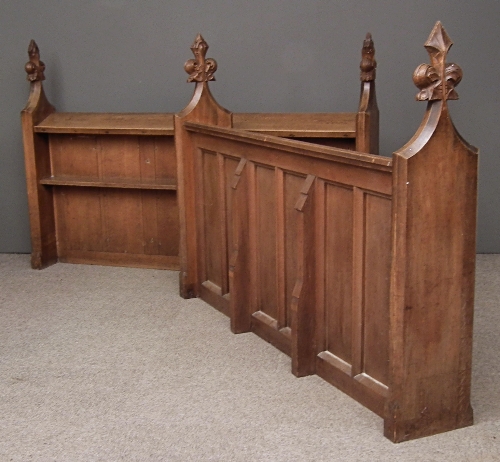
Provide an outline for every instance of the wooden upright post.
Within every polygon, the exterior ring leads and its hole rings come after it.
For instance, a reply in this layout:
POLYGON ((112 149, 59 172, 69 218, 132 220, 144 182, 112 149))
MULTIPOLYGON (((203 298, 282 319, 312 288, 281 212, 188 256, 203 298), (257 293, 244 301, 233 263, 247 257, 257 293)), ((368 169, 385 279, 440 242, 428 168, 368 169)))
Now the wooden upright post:
POLYGON ((414 81, 420 90, 416 99, 429 101, 425 117, 415 136, 393 156, 393 206, 391 294, 390 301, 390 392, 386 408, 385 435, 395 443, 472 425, 473 413, 470 403, 473 307, 474 288, 478 150, 466 143, 456 130, 450 118, 447 100, 458 98, 454 88, 461 79, 462 71, 456 64, 446 63, 447 53, 452 43, 439 21, 435 26, 425 45, 432 63, 420 65, 415 72, 414 81))
POLYGON ((364 41, 362 51, 362 60, 360 66, 361 72, 360 76, 361 84, 361 90, 359 106, 356 121, 356 151, 373 154, 379 154, 379 113, 376 96, 375 87, 376 70, 375 49, 371 34, 369 32, 364 41))
POLYGON ((234 191, 232 202, 232 225, 231 223, 233 248, 229 250, 230 257, 229 268, 230 308, 229 312, 232 332, 237 333, 249 332, 251 328, 251 317, 252 295, 250 287, 251 275, 248 221, 249 223, 249 178, 246 158, 241 158, 234 175, 231 187, 234 191))
POLYGON ((298 236, 297 261, 297 277, 292 296, 291 307, 292 319, 291 323, 292 337, 291 345, 292 373, 298 377, 310 375, 315 373, 316 357, 316 324, 317 320, 316 305, 316 254, 317 244, 315 238, 316 230, 314 194, 316 185, 316 176, 308 175, 305 180, 298 200, 295 207, 297 214, 297 232, 298 236))
POLYGON ((28 51, 30 61, 25 66, 27 78, 30 83, 30 95, 26 106, 21 113, 21 117, 25 158, 25 168, 26 174, 31 233, 31 241, 32 249, 31 264, 34 269, 41 269, 57 261, 57 249, 52 190, 40 184, 40 179, 51 176, 49 145, 46 135, 35 133, 33 127, 43 120, 56 110, 46 98, 43 87, 45 65, 40 59, 39 49, 35 41, 31 40, 28 51))
POLYGON ((190 49, 196 58, 186 61, 184 68, 189 75, 188 82, 196 82, 195 93, 186 108, 176 115, 174 120, 178 186, 177 190, 180 218, 180 295, 184 298, 198 297, 198 275, 198 249, 196 223, 195 215, 196 211, 195 190, 195 162, 192 142, 184 127, 184 122, 195 122, 225 127, 232 127, 232 113, 220 106, 212 96, 208 85, 209 81, 215 80, 214 73, 217 68, 216 60, 204 58, 209 46, 199 33, 190 49))

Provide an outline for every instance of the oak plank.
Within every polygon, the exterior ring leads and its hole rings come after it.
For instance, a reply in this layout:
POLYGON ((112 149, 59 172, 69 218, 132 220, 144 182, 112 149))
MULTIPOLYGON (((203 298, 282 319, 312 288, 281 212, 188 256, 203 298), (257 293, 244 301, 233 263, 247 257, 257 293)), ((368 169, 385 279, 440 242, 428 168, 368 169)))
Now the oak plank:
POLYGON ((103 180, 93 179, 86 177, 64 176, 53 176, 40 179, 39 183, 42 185, 53 186, 67 186, 86 187, 109 188, 136 189, 167 190, 175 191, 177 188, 176 180, 174 178, 160 181, 154 180, 148 181, 144 179, 139 182, 134 179, 126 179, 120 178, 103 180))
POLYGON ((51 114, 34 126, 34 131, 40 133, 77 134, 99 134, 103 135, 108 134, 135 135, 155 135, 174 136, 173 121, 173 114, 169 113, 75 113, 71 112, 57 113, 51 114))
POLYGON ((238 129, 258 132, 269 135, 291 138, 297 137, 306 138, 355 138, 356 134, 356 113, 233 113, 233 127, 238 129))

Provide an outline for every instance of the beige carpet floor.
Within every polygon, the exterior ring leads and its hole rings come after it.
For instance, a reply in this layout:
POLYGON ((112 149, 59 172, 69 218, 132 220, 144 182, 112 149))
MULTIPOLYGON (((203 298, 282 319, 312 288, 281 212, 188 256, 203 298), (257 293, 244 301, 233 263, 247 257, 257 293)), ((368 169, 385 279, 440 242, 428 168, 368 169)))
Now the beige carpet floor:
POLYGON ((290 359, 253 334, 232 335, 227 318, 200 300, 183 300, 177 296, 177 272, 79 265, 57 264, 39 272, 29 268, 29 255, 0 254, 0 461, 420 461, 500 461, 500 255, 478 255, 472 400, 475 413, 475 426, 397 445, 383 438, 381 419, 316 376, 297 379, 290 372, 290 359))

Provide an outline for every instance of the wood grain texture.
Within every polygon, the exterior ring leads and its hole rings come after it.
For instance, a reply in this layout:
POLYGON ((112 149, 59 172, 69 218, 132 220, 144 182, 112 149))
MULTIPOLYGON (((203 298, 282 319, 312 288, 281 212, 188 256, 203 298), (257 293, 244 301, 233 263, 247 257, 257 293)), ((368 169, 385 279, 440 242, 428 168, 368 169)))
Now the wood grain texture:
POLYGON ((35 132, 44 133, 75 134, 98 134, 105 135, 109 134, 122 135, 156 135, 173 136, 174 132, 173 125, 173 114, 165 113, 133 113, 129 114, 125 113, 53 113, 38 123, 34 128, 35 132))
POLYGON ((253 331, 291 357, 292 372, 298 377, 316 373, 384 418, 384 434, 395 443, 473 424, 470 401, 477 186, 477 151, 462 139, 451 122, 447 100, 457 99, 456 87, 463 76, 459 66, 445 61, 452 42, 441 24, 437 23, 425 44, 431 63, 418 66, 413 79, 419 90, 417 100, 429 102, 423 122, 414 137, 390 159, 378 156, 378 111, 375 90, 376 63, 373 41, 368 33, 362 48, 360 101, 357 113, 325 114, 233 114, 217 104, 208 87, 217 68, 215 60, 205 57, 209 46, 199 34, 191 48, 195 57, 184 66, 196 88, 190 104, 179 114, 56 114, 43 93, 44 66, 35 43, 30 44, 30 60, 26 67, 31 86, 30 100, 22 115, 33 249, 32 265, 39 268, 56 261, 180 269, 180 293, 185 298, 197 296, 229 316, 233 333, 253 331))
POLYGON ((265 134, 289 138, 294 138, 298 137, 307 138, 355 138, 356 134, 356 113, 240 113, 235 113, 233 116, 233 127, 239 129, 258 132, 265 134))
MULTIPOLYGON (((199 241, 196 218, 194 212, 197 207, 196 200, 197 194, 196 189, 201 184, 197 178, 195 166, 195 152, 184 126, 188 121, 195 120, 199 122, 225 126, 231 126, 232 114, 218 105, 212 96, 206 82, 201 82, 196 84, 195 92, 191 101, 187 107, 175 117, 175 137, 177 160, 178 197, 180 213, 180 261, 181 265, 180 282, 180 292, 182 297, 187 298, 199 296, 199 289, 203 281, 199 281, 199 264, 197 251, 199 241)), ((220 301, 225 305, 227 301, 220 301)))
POLYGON ((377 64, 375 58, 375 49, 371 34, 367 34, 362 50, 362 58, 360 66, 361 72, 361 87, 359 107, 356 116, 356 140, 355 149, 358 151, 375 154, 379 154, 379 113, 376 96, 375 81, 377 64))
MULTIPOLYGON (((225 157, 238 158, 243 166, 235 175, 237 184, 244 184, 237 202, 243 206, 242 210, 233 209, 232 216, 238 223, 230 267, 230 292, 232 324, 235 331, 247 331, 249 327, 247 319, 251 313, 250 330, 292 357, 292 372, 300 377, 320 370, 323 377, 347 390, 350 382, 357 399, 382 415, 387 394, 387 385, 368 374, 365 365, 365 343, 370 342, 388 317, 388 290, 381 295, 365 283, 366 255, 377 256, 377 250, 366 249, 367 245, 379 248, 381 242, 390 242, 390 215, 373 213, 371 195, 389 202, 391 187, 391 162, 375 156, 316 146, 312 144, 194 123, 185 123, 195 151, 216 153, 225 157), (376 297, 371 306, 381 304, 382 320, 371 329, 364 326, 371 323, 365 316, 366 296, 376 297), (384 220, 378 229, 386 231, 386 236, 379 236, 372 242, 367 239, 367 207, 370 211, 370 231, 373 221, 384 220), (318 297, 323 297, 321 315, 315 304, 318 297), (311 178, 317 178, 318 186, 311 190, 311 178), (324 242, 315 244, 315 239, 321 234, 324 242), (324 338, 324 346, 319 346, 317 338, 324 338), (303 184, 305 177, 308 184, 306 195, 303 184), (371 197, 368 207, 366 197, 371 197), (297 208, 302 211, 297 218, 297 208)), ((377 368, 380 362, 387 367, 387 348, 382 348, 380 360, 376 350, 367 362, 379 379, 383 375, 377 368)), ((377 263, 372 271, 383 269, 387 272, 369 282, 389 281, 388 268, 377 263)), ((214 167, 197 165, 201 175, 213 175, 214 167)), ((199 195, 197 203, 205 204, 214 202, 199 195)), ((380 261, 387 263, 390 248, 387 253, 380 261)), ((209 226, 217 226, 215 218, 209 226)), ((387 328, 379 334, 388 335, 387 328)), ((199 249, 200 255, 208 250, 199 249)), ((210 223, 205 216, 203 223, 210 223)))
POLYGON ((177 170, 173 137, 173 114, 94 114, 56 113, 45 97, 42 85, 44 65, 39 59, 39 49, 33 41, 29 48, 30 60, 26 67, 31 85, 30 99, 22 115, 32 242, 32 266, 40 268, 57 261, 96 263, 148 267, 148 257, 152 267, 178 269, 179 228, 178 209, 176 198, 177 170))
POLYGON ((445 101, 437 101, 429 104, 425 118, 417 134, 410 143, 394 155, 395 165, 394 185, 395 201, 393 212, 393 253, 391 282, 390 335, 391 394, 388 404, 385 431, 386 436, 396 442, 437 433, 472 424, 472 410, 470 403, 471 348, 473 308, 477 183, 477 151, 465 143, 453 127, 445 101))
POLYGON ((33 268, 41 269, 57 261, 57 253, 54 211, 51 192, 39 183, 40 178, 50 176, 50 168, 49 145, 47 137, 34 133, 34 127, 42 120, 54 112, 55 108, 51 105, 45 95, 42 82, 44 78, 43 73, 45 67, 40 60, 40 55, 36 43, 31 41, 28 52, 31 59, 26 67, 30 84, 30 94, 27 104, 21 113, 21 117, 23 137, 25 167, 27 187, 32 251, 31 256, 31 264, 33 268))
POLYGON ((155 259, 156 254, 171 258, 165 261, 170 269, 177 269, 179 232, 178 209, 175 196, 176 178, 166 176, 175 174, 176 165, 171 138, 158 136, 140 137, 133 135, 93 135, 49 134, 52 176, 40 180, 40 184, 54 187, 53 200, 57 210, 57 223, 58 257, 68 262, 76 252, 86 252, 85 256, 77 256, 89 262, 93 251, 101 264, 107 252, 113 264, 147 267, 147 259, 137 255, 151 255, 152 267, 161 267, 161 259, 155 259))
MULTIPOLYGON (((291 345, 292 373, 298 377, 310 375, 316 372, 316 357, 317 349, 315 332, 319 321, 316 304, 316 267, 315 254, 318 246, 315 241, 316 233, 316 227, 314 195, 317 188, 316 176, 308 175, 303 182, 298 198, 293 210, 296 217, 296 240, 295 249, 287 250, 294 254, 297 267, 293 274, 295 281, 289 304, 290 308, 291 345)), ((292 275, 286 274, 291 280, 292 275)))
POLYGON ((420 78, 414 80, 421 91, 416 98, 429 100, 425 116, 417 132, 408 144, 394 154, 394 202, 392 224, 392 253, 389 356, 390 366, 390 391, 385 420, 385 435, 395 442, 416 438, 470 425, 473 421, 473 413, 470 401, 474 281, 478 150, 466 143, 456 130, 451 120, 447 100, 458 98, 454 88, 460 79, 447 78, 450 66, 447 62, 447 54, 452 42, 439 21, 432 31, 425 45, 431 60, 428 78, 437 85, 425 86, 420 78), (427 97, 422 98, 424 86, 427 97))
POLYGON ((94 264, 104 264, 147 267, 147 255, 151 256, 151 267, 161 268, 161 262, 165 261, 164 269, 178 269, 178 219, 175 192, 169 191, 145 190, 131 189, 127 190, 96 187, 87 187, 59 186, 52 192, 56 214, 56 233, 58 237, 58 257, 60 261, 92 263, 92 254, 96 259, 94 264), (106 254, 109 254, 110 261, 105 264, 106 254))
MULTIPOLYGON (((230 294, 233 331, 251 330, 292 357, 292 372, 298 376, 316 373, 384 418, 386 436, 395 443, 471 424, 470 389, 473 281, 475 246, 475 206, 477 198, 477 152, 463 141, 452 125, 445 96, 454 95, 458 77, 445 88, 447 71, 442 50, 435 49, 443 44, 448 48, 447 40, 431 39, 427 43, 435 71, 441 63, 442 88, 431 94, 442 95, 442 100, 433 99, 416 136, 391 159, 252 132, 187 121, 184 127, 194 150, 215 152, 221 157, 239 159, 233 182, 241 185, 230 215, 235 219, 230 266, 230 294), (295 219, 289 209, 292 203, 288 190, 296 196, 295 219), (290 297, 289 275, 296 278, 290 297), (305 176, 305 183, 299 191, 296 187, 305 176)), ((373 88, 368 88, 366 108, 376 110, 373 88)), ((375 70, 366 64, 363 88, 375 70)))

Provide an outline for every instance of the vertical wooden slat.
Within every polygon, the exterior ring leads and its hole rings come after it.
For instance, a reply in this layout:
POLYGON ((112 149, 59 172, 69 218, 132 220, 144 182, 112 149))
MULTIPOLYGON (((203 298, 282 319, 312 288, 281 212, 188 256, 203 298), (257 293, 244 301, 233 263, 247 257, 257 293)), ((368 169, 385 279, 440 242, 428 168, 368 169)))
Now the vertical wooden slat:
POLYGON ((286 266, 285 261, 285 196, 284 173, 282 169, 276 167, 275 172, 275 186, 276 208, 276 241, 275 245, 276 251, 276 273, 277 315, 277 322, 278 330, 286 326, 286 292, 285 270, 286 266))
POLYGON ((228 266, 232 252, 235 247, 235 244, 233 240, 233 235, 236 236, 235 232, 232 228, 234 220, 233 215, 234 203, 233 203, 236 192, 237 181, 235 184, 235 178, 239 178, 242 173, 239 169, 239 164, 243 160, 224 155, 224 163, 225 191, 224 191, 226 207, 225 206, 226 222, 226 234, 227 240, 226 244, 227 252, 228 266))
POLYGON ((257 279, 258 309, 268 315, 276 321, 278 317, 276 283, 276 267, 277 263, 276 244, 276 216, 277 212, 276 205, 276 195, 275 176, 274 169, 258 165, 256 168, 256 192, 257 208, 256 206, 257 218, 256 224, 257 232, 256 250, 257 258, 257 279))
POLYGON ((100 198, 98 192, 93 188, 82 188, 60 187, 54 192, 57 215, 57 231, 59 238, 59 252, 61 259, 65 259, 67 251, 75 250, 92 251, 104 251, 102 231, 102 222, 100 206, 100 198), (85 226, 80 225, 84 222, 85 226))
POLYGON ((132 190, 122 190, 108 189, 103 192, 103 199, 102 208, 104 216, 104 224, 106 241, 105 250, 109 252, 137 254, 143 254, 143 230, 142 219, 141 198, 140 191, 132 190))
MULTIPOLYGON (((159 232, 158 225, 157 198, 156 191, 145 191, 141 191, 142 226, 143 224, 143 241, 144 253, 148 255, 157 255, 159 252, 159 241, 158 236, 159 232)), ((154 182, 156 178, 156 143, 154 137, 138 137, 139 154, 140 174, 141 180, 154 182)))
POLYGON ((315 236, 316 248, 315 256, 316 264, 316 291, 315 298, 317 306, 317 338, 316 342, 317 346, 317 354, 327 349, 327 317, 325 307, 325 286, 326 268, 325 263, 326 229, 326 197, 325 193, 326 185, 324 180, 316 179, 315 204, 315 212, 316 232, 315 236))
POLYGON ((297 198, 300 194, 305 178, 305 177, 286 172, 284 176, 284 239, 283 237, 284 244, 283 248, 284 252, 284 288, 285 292, 284 296, 285 310, 284 322, 283 326, 288 327, 291 325, 291 312, 292 294, 297 278, 298 255, 297 254, 298 239, 297 230, 297 212, 295 208, 297 202, 297 198))
POLYGON ((250 272, 250 278, 249 282, 250 286, 250 312, 253 313, 258 310, 258 299, 257 276, 258 272, 257 249, 257 220, 256 177, 256 165, 252 162, 248 162, 247 171, 248 169, 248 205, 249 213, 248 218, 249 237, 248 248, 250 272))
POLYGON ((326 327, 327 350, 347 363, 352 364, 352 328, 353 262, 353 206, 354 202, 352 189, 332 184, 327 184, 326 189, 325 271, 326 327))
POLYGON ((363 333, 364 329, 364 286, 363 282, 364 276, 364 250, 365 228, 365 192, 356 187, 353 190, 353 242, 352 287, 352 371, 352 375, 355 376, 363 372, 363 351, 364 347, 363 342, 364 337, 363 333))
POLYGON ((156 204, 158 228, 158 251, 159 255, 178 256, 179 252, 179 218, 178 205, 175 191, 156 191, 156 204))
POLYGON ((218 184, 218 195, 217 202, 220 212, 219 220, 220 218, 220 255, 221 277, 221 289, 222 295, 229 294, 228 265, 228 231, 227 204, 226 183, 225 160, 222 154, 218 153, 217 156, 218 184))
POLYGON ((144 180, 154 182, 156 178, 157 172, 157 154, 156 137, 141 137, 143 136, 137 138, 138 142, 139 153, 140 175, 141 180, 144 180))
POLYGON ((363 371, 377 381, 387 385, 389 377, 389 359, 388 355, 389 341, 389 295, 391 240, 391 202, 390 198, 367 193, 365 198, 366 202, 365 209, 365 274, 363 282, 364 298, 364 327, 363 340, 364 344, 363 365, 363 371))
POLYGON ((52 189, 46 188, 39 183, 40 179, 50 175, 50 153, 48 137, 46 135, 34 133, 34 126, 40 122, 56 110, 49 102, 45 95, 42 82, 43 78, 43 69, 40 73, 40 57, 38 48, 33 40, 28 50, 32 70, 38 69, 35 81, 30 79, 30 95, 27 104, 21 113, 26 177, 31 237, 31 267, 40 269, 55 263, 58 257, 57 252, 56 232, 52 189))
MULTIPOLYGON (((156 209, 158 236, 158 255, 179 256, 179 210, 176 191, 157 191, 156 196, 156 209)), ((175 145, 173 136, 162 136, 160 137, 151 137, 154 141, 155 169, 155 180, 158 182, 175 179, 177 172, 175 149, 175 145)))
MULTIPOLYGON (((191 159, 190 159, 193 164, 193 168, 197 175, 195 182, 193 179, 193 194, 197 199, 193 206, 195 210, 191 212, 194 216, 189 218, 198 218, 194 221, 195 231, 193 234, 196 238, 196 244, 195 248, 196 252, 196 271, 197 269, 196 280, 201 284, 207 280, 206 257, 205 229, 204 192, 204 151, 201 149, 196 149, 191 159)), ((182 247, 182 232, 181 234, 180 244, 182 247)), ((199 296, 198 286, 196 286, 197 294, 199 296)), ((181 209, 183 203, 179 202, 181 209)), ((180 250, 180 256, 182 251, 180 250)))
POLYGON ((231 330, 235 333, 249 332, 251 328, 252 285, 250 249, 249 212, 249 171, 246 159, 242 158, 235 170, 231 186, 234 192, 232 200, 232 218, 231 222, 233 239, 230 251, 229 275, 230 287, 230 310, 231 330))
POLYGON ((141 178, 141 168, 139 142, 137 136, 120 136, 110 135, 108 136, 100 136, 99 141, 101 148, 100 155, 101 159, 102 179, 136 179, 141 178))
MULTIPOLYGON (((143 216, 141 192, 137 190, 107 190, 102 192, 101 203, 103 230, 105 238, 105 251, 117 253, 144 254, 143 237, 143 216)), ((123 136, 98 136, 100 173, 102 179, 130 179, 141 178, 141 168, 139 143, 136 136, 129 137, 123 136)))
POLYGON ((174 136, 159 136, 157 137, 151 137, 155 142, 155 177, 158 181, 177 178, 177 170, 174 136))
POLYGON ((143 236, 143 241, 144 253, 148 255, 159 255, 159 237, 158 214, 157 191, 151 191, 145 190, 140 192, 142 214, 143 236))
POLYGON ((315 333, 317 316, 316 309, 316 286, 315 282, 316 274, 315 250, 316 246, 315 238, 316 232, 314 194, 314 182, 316 177, 308 174, 295 207, 297 219, 297 246, 296 250, 298 263, 296 284, 292 296, 291 308, 292 318, 291 323, 292 339, 291 343, 292 373, 299 377, 315 373, 316 357, 316 340, 315 333))
POLYGON ((222 244, 223 214, 220 193, 221 193, 220 178, 220 168, 219 155, 213 152, 206 151, 202 151, 201 154, 202 159, 201 163, 202 167, 200 171, 202 178, 201 186, 202 190, 199 202, 202 212, 199 218, 203 223, 200 229, 200 241, 204 254, 203 262, 200 267, 205 269, 204 273, 200 273, 201 282, 210 281, 220 288, 222 287, 222 280, 225 277, 221 267, 224 256, 223 257, 224 250, 222 244))

